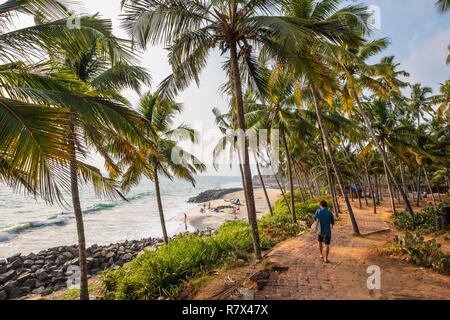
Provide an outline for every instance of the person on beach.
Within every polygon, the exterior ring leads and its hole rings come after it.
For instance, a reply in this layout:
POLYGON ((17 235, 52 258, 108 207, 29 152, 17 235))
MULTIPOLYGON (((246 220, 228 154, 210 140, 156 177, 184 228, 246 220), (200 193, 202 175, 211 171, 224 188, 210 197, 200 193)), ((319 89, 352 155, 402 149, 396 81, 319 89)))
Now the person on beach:
POLYGON ((328 203, 323 199, 320 203, 320 208, 315 212, 314 221, 319 220, 320 226, 320 232, 318 236, 319 247, 320 253, 320 257, 325 263, 329 263, 328 257, 329 255, 331 239, 331 234, 332 236, 331 230, 334 225, 334 218, 332 213, 328 209, 328 203), (323 253, 323 244, 325 244, 325 256, 323 253))
POLYGON ((187 220, 187 215, 188 214, 184 213, 184 219, 185 227, 185 231, 189 230, 188 229, 187 220))

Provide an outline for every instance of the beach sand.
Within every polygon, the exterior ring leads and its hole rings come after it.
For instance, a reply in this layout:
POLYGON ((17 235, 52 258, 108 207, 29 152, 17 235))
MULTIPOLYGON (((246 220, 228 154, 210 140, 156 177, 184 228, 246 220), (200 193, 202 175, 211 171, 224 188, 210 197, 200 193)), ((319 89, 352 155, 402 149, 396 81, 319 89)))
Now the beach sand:
MULTIPOLYGON (((226 221, 238 219, 241 220, 247 220, 247 209, 244 192, 237 192, 228 194, 221 199, 215 200, 208 202, 198 204, 198 210, 192 213, 188 214, 186 219, 188 231, 194 231, 198 230, 201 231, 209 229, 216 229, 226 221), (240 208, 235 215, 232 208, 225 208, 216 213, 213 209, 222 206, 233 206, 228 200, 234 198, 240 198, 241 206, 234 206, 240 208), (201 209, 205 206, 206 208, 206 213, 201 213, 201 209)), ((258 219, 270 211, 269 210, 264 194, 263 189, 255 189, 254 191, 257 214, 258 219)), ((276 200, 281 196, 281 192, 276 189, 267 189, 268 195, 273 206, 276 200)), ((180 216, 181 221, 185 219, 180 216)))

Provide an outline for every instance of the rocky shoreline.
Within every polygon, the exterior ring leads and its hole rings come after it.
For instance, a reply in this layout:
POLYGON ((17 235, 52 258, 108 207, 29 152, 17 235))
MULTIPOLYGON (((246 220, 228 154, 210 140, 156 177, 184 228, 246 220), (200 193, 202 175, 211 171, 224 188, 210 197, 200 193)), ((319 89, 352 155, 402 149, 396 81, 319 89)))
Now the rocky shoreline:
MULTIPOLYGON (((5 259, 0 259, 0 300, 13 299, 24 297, 31 294, 36 294, 47 295, 60 289, 66 288, 68 279, 73 273, 69 267, 74 266, 78 266, 78 246, 74 245, 72 246, 60 246, 41 251, 36 254, 32 253, 26 255, 16 254, 5 259)), ((88 271, 89 275, 96 275, 101 271, 107 269, 113 269, 119 267, 135 258, 145 247, 157 246, 163 243, 162 239, 148 238, 147 239, 126 241, 121 243, 112 244, 104 246, 94 245, 87 249, 87 255, 88 271)))
POLYGON ((228 188, 226 189, 217 189, 209 190, 205 191, 194 197, 188 199, 187 203, 202 203, 214 200, 220 199, 224 196, 228 194, 238 192, 244 190, 241 188, 228 188))

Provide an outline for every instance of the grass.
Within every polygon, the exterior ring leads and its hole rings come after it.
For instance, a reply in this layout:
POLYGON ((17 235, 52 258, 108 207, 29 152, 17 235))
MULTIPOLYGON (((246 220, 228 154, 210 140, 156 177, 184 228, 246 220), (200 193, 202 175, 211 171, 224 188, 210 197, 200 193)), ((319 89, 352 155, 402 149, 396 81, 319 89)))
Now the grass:
MULTIPOLYGON (((225 223, 211 236, 196 234, 184 234, 177 237, 168 244, 164 245, 153 251, 146 251, 128 264, 116 270, 109 270, 102 273, 100 291, 103 299, 140 300, 158 299, 160 297, 175 299, 179 298, 181 292, 187 283, 200 282, 193 286, 204 285, 204 281, 208 281, 211 271, 216 268, 231 269, 248 264, 252 257, 253 243, 250 227, 246 221, 230 221, 225 223)), ((261 245, 264 249, 269 249, 278 243, 297 235, 306 230, 297 224, 293 224, 288 211, 283 209, 283 203, 276 201, 274 215, 265 215, 259 222, 261 245)), ((303 205, 298 203, 299 213, 299 220, 303 217, 308 220, 318 207, 320 199, 316 199, 303 205)))
MULTIPOLYGON (((63 290, 62 294, 54 298, 57 300, 79 300, 80 296, 80 290, 78 289, 69 289, 64 291, 63 290)), ((88 290, 90 295, 95 293, 98 289, 98 285, 96 284, 92 284, 88 286, 88 290)))

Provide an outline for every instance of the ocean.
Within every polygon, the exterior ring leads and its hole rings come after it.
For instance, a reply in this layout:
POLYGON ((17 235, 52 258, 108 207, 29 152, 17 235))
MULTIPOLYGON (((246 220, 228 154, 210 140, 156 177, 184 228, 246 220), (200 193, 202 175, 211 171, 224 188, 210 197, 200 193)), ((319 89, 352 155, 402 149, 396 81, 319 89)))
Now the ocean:
MULTIPOLYGON (((26 254, 61 245, 70 245, 78 243, 74 216, 70 209, 64 209, 57 205, 49 205, 41 200, 14 193, 6 186, 0 184, 0 259, 18 253, 26 254)), ((97 244, 102 245, 129 240, 151 237, 162 237, 153 182, 145 180, 126 195, 127 201, 122 199, 112 200, 101 199, 95 196, 93 189, 88 186, 80 187, 81 201, 84 214, 84 222, 87 245, 97 244)), ((197 210, 200 205, 187 203, 187 199, 209 189, 242 187, 241 177, 198 176, 195 188, 187 182, 176 180, 161 179, 161 192, 168 233, 172 235, 185 231, 184 215, 197 210)), ((66 199, 70 204, 70 196, 66 199)))

